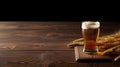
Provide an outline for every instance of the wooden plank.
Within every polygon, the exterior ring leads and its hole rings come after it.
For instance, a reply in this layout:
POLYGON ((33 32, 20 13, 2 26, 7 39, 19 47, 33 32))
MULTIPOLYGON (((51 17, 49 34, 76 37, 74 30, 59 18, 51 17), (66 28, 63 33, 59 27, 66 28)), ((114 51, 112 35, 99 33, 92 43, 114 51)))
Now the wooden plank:
POLYGON ((63 38, 61 39, 65 38, 69 38, 67 39, 72 38, 76 38, 82 36, 79 34, 81 33, 77 31, 67 30, 65 31, 67 32, 63 32, 66 30, 63 31, 59 30, 59 32, 57 31, 49 31, 45 30, 47 31, 36 30, 38 31, 34 30, 7 30, 9 31, 5 30, 4 31, 0 31, 1 33, 0 34, 0 38, 24 38, 22 37, 27 38, 37 38, 50 39, 59 38, 59 39, 63 38), (64 34, 63 35, 63 33, 64 33, 64 34))
POLYGON ((93 67, 92 63, 75 63, 77 62, 72 63, 68 63, 64 62, 65 63, 53 63, 48 66, 51 67, 93 67))
POLYGON ((64 62, 69 63, 67 62, 71 63, 75 62, 74 55, 74 51, 0 51, 0 64, 16 63, 27 63, 31 64, 38 63, 42 63, 42 64, 46 62, 47 64, 56 63, 63 63, 64 62))
POLYGON ((2 64, 1 67, 92 67, 93 65, 89 63, 65 63, 67 62, 61 63, 55 63, 47 64, 45 61, 43 65, 43 63, 33 63, 35 64, 27 63, 12 63, 2 64))
POLYGON ((96 67, 120 67, 120 63, 108 62, 110 63, 106 62, 102 62, 100 63, 94 63, 93 66, 96 67))
POLYGON ((63 23, 53 22, 27 22, 29 23, 25 22, 20 22, 22 23, 18 22, 10 22, 4 23, 6 22, 0 22, 0 29, 40 29, 38 30, 43 29, 44 30, 49 29, 53 30, 66 29, 64 30, 71 29, 79 29, 79 26, 81 25, 77 25, 81 23, 72 23, 66 22, 68 23, 61 22, 63 23))
POLYGON ((75 52, 75 58, 77 62, 101 62, 105 61, 109 62, 107 61, 112 62, 113 58, 109 56, 105 56, 95 55, 91 55, 83 53, 83 46, 77 46, 74 48, 75 52))
MULTIPOLYGON (((68 51, 2 51, 4 52, 0 52, 1 53, 0 56, 1 62, 0 62, 2 67, 2 65, 4 66, 5 64, 5 66, 9 65, 10 66, 15 66, 13 65, 18 66, 18 65, 21 66, 30 66, 28 65, 32 66, 33 64, 39 65, 37 64, 35 63, 40 63, 42 64, 38 64, 44 67, 44 65, 53 67, 58 67, 62 66, 69 67, 71 66, 76 67, 83 66, 87 67, 91 66, 93 67, 93 61, 90 62, 92 63, 85 63, 87 62, 81 63, 75 63, 74 56, 73 57, 74 52, 68 51)), ((97 63, 100 65, 97 65, 95 62, 94 65, 96 67, 96 66, 98 67, 98 66, 102 67, 100 66, 106 67, 110 67, 108 66, 113 67, 113 66, 117 67, 119 65, 111 63, 110 64, 105 62, 106 61, 102 61, 105 63, 101 64, 97 63)))
MULTIPOLYGON (((44 64, 39 64, 41 63, 37 64, 39 63, 32 64, 24 63, 8 63, 6 64, 2 64, 0 67, 45 67, 44 64)), ((46 65, 46 67, 47 67, 47 66, 46 65)))
POLYGON ((47 43, 33 42, 28 43, 30 42, 12 42, 8 43, 0 43, 0 50, 74 50, 70 48, 68 48, 66 44, 70 43, 68 42, 63 42, 65 43, 58 42, 54 43, 56 42, 52 43, 46 42, 47 43))

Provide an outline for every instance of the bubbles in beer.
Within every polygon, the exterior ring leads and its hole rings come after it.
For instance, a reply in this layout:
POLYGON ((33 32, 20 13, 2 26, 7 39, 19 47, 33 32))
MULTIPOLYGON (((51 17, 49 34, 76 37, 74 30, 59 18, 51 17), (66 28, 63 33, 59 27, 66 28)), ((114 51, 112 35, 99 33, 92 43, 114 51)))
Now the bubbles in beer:
POLYGON ((97 28, 101 25, 100 24, 97 20, 96 22, 89 21, 85 21, 83 22, 82 23, 82 29, 86 29, 93 28, 97 28))

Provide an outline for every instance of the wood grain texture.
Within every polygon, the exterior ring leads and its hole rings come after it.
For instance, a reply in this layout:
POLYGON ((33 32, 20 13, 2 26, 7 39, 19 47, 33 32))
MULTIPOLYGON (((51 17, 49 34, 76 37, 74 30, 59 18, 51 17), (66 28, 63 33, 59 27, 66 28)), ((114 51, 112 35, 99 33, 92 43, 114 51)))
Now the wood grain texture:
MULTIPOLYGON (((7 21, 5 22, 1 21, 0 24, 0 67, 97 67, 97 63, 98 65, 98 67, 102 66, 102 64, 104 64, 103 67, 107 67, 107 65, 112 67, 115 66, 115 67, 119 66, 119 62, 118 64, 108 63, 108 65, 106 61, 106 63, 102 63, 100 64, 96 62, 96 63, 91 62, 89 63, 77 63, 75 60, 75 56, 74 49, 68 48, 67 45, 69 42, 75 39, 82 37, 81 30, 81 22, 41 22, 23 21, 7 21)), ((110 23, 106 22, 101 22, 101 34, 99 35, 104 35, 112 33, 118 31, 120 28, 120 23, 115 22, 110 23)))

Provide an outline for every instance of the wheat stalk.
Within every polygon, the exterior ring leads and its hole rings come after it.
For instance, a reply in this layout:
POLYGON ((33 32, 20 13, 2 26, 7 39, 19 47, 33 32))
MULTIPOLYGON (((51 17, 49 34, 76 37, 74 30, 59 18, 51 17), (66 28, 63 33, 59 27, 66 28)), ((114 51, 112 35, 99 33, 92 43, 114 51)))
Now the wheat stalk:
MULTIPOLYGON (((109 35, 102 36, 98 38, 97 44, 100 50, 101 48, 103 50, 104 48, 104 50, 115 46, 118 45, 120 45, 120 31, 117 32, 109 35)), ((67 45, 68 47, 72 47, 82 45, 85 43, 83 41, 85 40, 83 38, 79 38, 79 39, 74 40, 68 44, 67 45)))

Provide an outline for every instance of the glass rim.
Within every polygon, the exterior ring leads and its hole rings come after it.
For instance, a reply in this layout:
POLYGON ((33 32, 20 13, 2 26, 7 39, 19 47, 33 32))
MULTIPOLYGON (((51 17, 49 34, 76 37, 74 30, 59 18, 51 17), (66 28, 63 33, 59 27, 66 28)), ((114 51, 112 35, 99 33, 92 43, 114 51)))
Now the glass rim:
POLYGON ((98 21, 83 21, 82 24, 82 28, 99 28, 100 26, 100 22, 98 21), (94 26, 93 27, 93 25, 94 25, 94 26), (98 26, 95 26, 96 25, 98 26))

